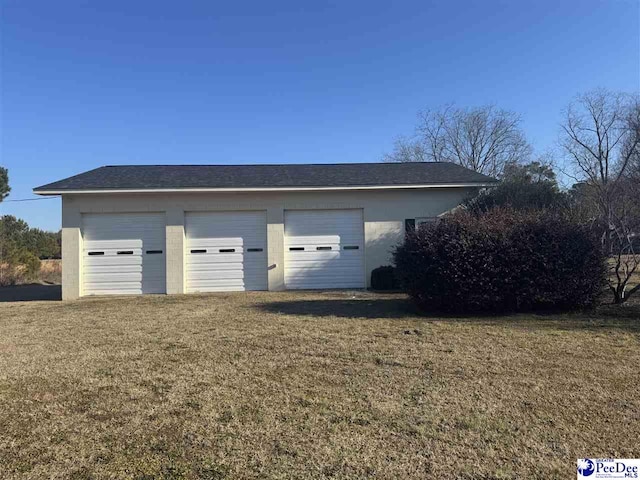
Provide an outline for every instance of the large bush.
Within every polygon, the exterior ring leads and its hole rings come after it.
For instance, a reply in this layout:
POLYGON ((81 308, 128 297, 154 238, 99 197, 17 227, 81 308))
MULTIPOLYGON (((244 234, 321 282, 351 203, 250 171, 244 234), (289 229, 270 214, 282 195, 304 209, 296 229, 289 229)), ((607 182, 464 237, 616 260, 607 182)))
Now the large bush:
POLYGON ((408 235, 404 243, 396 248, 394 255, 396 274, 404 289, 423 310, 451 312, 489 312, 493 313, 553 309, 579 309, 593 306, 604 287, 606 265, 599 241, 584 227, 571 222, 559 214, 539 211, 517 211, 510 209, 496 208, 483 215, 462 212, 446 217, 435 225, 425 225, 416 232, 408 235))

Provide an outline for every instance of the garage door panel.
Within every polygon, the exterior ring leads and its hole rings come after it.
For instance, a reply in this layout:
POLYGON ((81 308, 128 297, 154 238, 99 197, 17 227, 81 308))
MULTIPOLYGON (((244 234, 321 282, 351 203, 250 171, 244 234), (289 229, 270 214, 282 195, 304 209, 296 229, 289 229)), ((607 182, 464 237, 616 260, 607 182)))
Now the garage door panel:
POLYGON ((213 268, 217 272, 231 271, 246 272, 265 272, 265 265, 255 265, 251 266, 241 263, 243 262, 229 263, 212 263, 192 264, 188 265, 187 274, 191 272, 211 272, 213 268))
POLYGON ((125 254, 140 256, 144 251, 143 247, 141 243, 137 245, 133 245, 128 242, 120 245, 116 245, 105 247, 96 246, 94 241, 90 252, 102 252, 104 256, 114 256, 127 255, 125 254))
POLYGON ((202 271, 208 271, 212 269, 228 270, 235 269, 241 271, 245 271, 248 269, 256 269, 264 271, 266 266, 261 261, 259 265, 249 265, 241 259, 234 261, 223 261, 216 259, 208 259, 207 261, 193 262, 187 263, 187 270, 202 271))
POLYGON ((138 228, 142 222, 146 225, 160 225, 164 224, 164 219, 161 214, 155 213, 132 212, 130 213, 115 212, 109 213, 85 214, 84 226, 91 227, 92 232, 100 229, 112 231, 114 227, 127 226, 129 225, 138 228), (152 219, 151 215, 156 215, 152 219))
POLYGON ((289 245, 299 244, 303 245, 308 244, 331 244, 338 245, 341 241, 341 237, 337 235, 321 235, 317 236, 289 236, 287 239, 289 245))
MULTIPOLYGON (((220 270, 216 272, 216 276, 215 280, 234 279, 244 279, 245 275, 244 272, 235 269, 233 270, 220 270)), ((208 271, 190 272, 188 275, 188 280, 205 281, 211 278, 210 272, 208 271)))
POLYGON ((310 289, 319 288, 333 288, 338 285, 342 288, 353 288, 353 282, 358 280, 357 277, 349 277, 337 279, 334 277, 328 276, 324 277, 318 276, 320 277, 309 278, 311 277, 289 279, 287 286, 310 289))
MULTIPOLYGON (((300 263, 296 266, 295 271, 291 271, 288 273, 288 277, 292 277, 301 274, 301 272, 312 271, 321 271, 326 272, 330 275, 336 276, 335 271, 336 268, 342 268, 343 270, 342 276, 346 275, 350 271, 356 271, 361 265, 360 261, 348 264, 344 264, 336 262, 334 263, 304 262, 306 263, 300 263)), ((353 275, 361 275, 359 271, 353 275)))
POLYGON ((336 279, 315 279, 311 280, 307 279, 306 281, 292 281, 286 284, 288 289, 306 289, 310 290, 317 289, 336 289, 359 288, 353 286, 357 279, 334 280, 336 279))
POLYGON ((143 273, 143 267, 145 272, 149 273, 153 267, 148 266, 143 266, 141 259, 138 257, 138 263, 103 265, 97 265, 93 266, 85 264, 85 270, 84 276, 88 277, 94 275, 107 274, 111 272, 134 272, 143 273))
POLYGON ((289 256, 295 257, 296 261, 325 262, 334 260, 339 260, 342 256, 340 251, 314 251, 289 252, 289 256))
POLYGON ((364 288, 364 230, 361 210, 308 210, 306 211, 285 211, 285 283, 287 288, 296 289, 331 288, 364 288))
POLYGON ((245 282, 241 279, 218 279, 220 280, 203 281, 193 280, 193 288, 198 290, 193 292, 194 293, 219 292, 224 291, 245 291, 246 289, 245 282))
POLYGON ((353 231, 341 230, 339 235, 335 233, 335 224, 334 226, 334 232, 323 233, 317 232, 319 233, 310 232, 309 235, 288 235, 289 241, 301 240, 318 241, 338 243, 342 242, 345 238, 358 239, 363 235, 357 231, 353 231))
POLYGON ((289 244, 299 243, 308 244, 339 244, 344 245, 351 241, 356 243, 360 241, 363 235, 351 234, 342 234, 340 235, 313 235, 308 237, 300 236, 288 236, 287 240, 289 244))
POLYGON ((128 288, 124 285, 117 289, 102 289, 98 287, 92 287, 92 295, 140 295, 144 293, 141 288, 128 288))
POLYGON ((87 262, 97 262, 98 264, 102 264, 111 262, 114 263, 125 262, 129 259, 142 259, 144 251, 141 249, 129 248, 125 246, 115 249, 99 249, 93 248, 87 251, 87 262))
POLYGON ((189 254, 188 264, 200 264, 223 263, 231 263, 242 264, 244 260, 245 256, 243 253, 216 253, 212 254, 189 254))
POLYGON ((317 272, 312 276, 307 272, 303 273, 305 274, 296 275, 288 277, 288 281, 291 283, 310 283, 307 281, 317 281, 322 280, 329 281, 339 283, 350 283, 354 281, 360 281, 360 275, 348 275, 337 278, 333 275, 327 274, 324 272, 317 272))
POLYGON ((266 213, 262 211, 254 212, 239 211, 237 212, 187 212, 186 217, 186 248, 187 292, 254 290, 267 290, 266 219, 266 213), (224 250, 235 250, 230 252, 224 250))
POLYGON ((138 283, 122 283, 118 286, 109 286, 104 284, 100 284, 90 285, 92 295, 139 295, 145 293, 138 283))
POLYGON ((188 212, 190 233, 190 238, 209 238, 212 231, 211 220, 215 219, 215 229, 224 233, 222 237, 227 237, 232 236, 239 231, 244 231, 248 233, 256 232, 255 227, 257 223, 261 223, 265 218, 265 211, 241 211, 233 212, 227 211, 225 212, 188 212))
POLYGON ((150 293, 164 293, 166 289, 165 226, 165 215, 160 213, 146 214, 111 213, 107 214, 82 214, 83 256, 83 294, 88 295, 150 293))
POLYGON ((164 253, 165 244, 163 239, 144 240, 134 241, 127 239, 120 241, 115 240, 101 241, 90 241, 91 251, 100 251, 109 252, 114 254, 120 250, 139 250, 140 252, 150 250, 159 250, 164 253))
POLYGON ((359 209, 329 209, 325 210, 289 210, 286 212, 290 219, 300 220, 302 222, 295 224, 289 223, 288 231, 294 234, 301 231, 303 235, 309 233, 317 232, 324 229, 324 233, 335 234, 336 217, 340 216, 340 221, 344 221, 344 225, 343 230, 351 229, 357 231, 358 227, 357 223, 362 221, 362 211, 359 209))
POLYGON ((231 248, 242 249, 245 244, 246 239, 238 238, 226 239, 193 239, 190 243, 190 248, 199 248, 212 249, 216 250, 222 248, 231 248))
MULTIPOLYGON (((85 278, 89 275, 98 275, 114 273, 118 273, 124 270, 124 266, 114 265, 113 266, 107 265, 97 265, 92 268, 92 274, 85 274, 85 278)), ((126 267, 126 271, 138 273, 142 273, 142 265, 140 264, 138 265, 130 265, 126 267)), ((157 271, 160 272, 160 270, 157 271)))
POLYGON ((318 264, 318 262, 309 262, 296 266, 295 270, 288 273, 288 278, 304 275, 305 272, 314 271, 320 274, 325 274, 336 278, 335 270, 340 267, 343 271, 340 276, 341 278, 348 275, 360 277, 362 273, 358 270, 361 265, 360 263, 353 263, 348 265, 344 265, 340 263, 324 263, 318 264))
POLYGON ((302 251, 290 251, 285 253, 291 256, 295 256, 299 260, 311 260, 309 261, 318 260, 328 261, 335 260, 346 261, 350 259, 357 260, 361 260, 361 255, 350 253, 339 250, 317 250, 302 251))
POLYGON ((223 291, 227 287, 231 289, 228 291, 246 290, 246 281, 241 278, 234 279, 226 278, 221 278, 213 279, 192 279, 193 287, 198 288, 203 292, 210 291, 223 291))
POLYGON ((205 263, 201 264, 190 264, 187 269, 187 273, 192 272, 210 272, 212 268, 220 272, 238 270, 238 271, 251 272, 264 272, 265 268, 263 265, 249 266, 245 264, 244 266, 239 263, 205 263))
POLYGON ((116 284, 104 280, 100 281, 87 282, 86 285, 87 286, 97 289, 115 291, 122 289, 133 290, 138 290, 142 293, 141 281, 136 279, 132 277, 126 280, 121 280, 116 284))
POLYGON ((221 270, 234 270, 242 268, 242 262, 216 262, 215 259, 207 259, 207 261, 202 260, 197 262, 192 261, 187 263, 188 267, 187 271, 209 271, 214 268, 221 270))
POLYGON ((239 292, 247 290, 244 283, 240 283, 232 285, 227 283, 216 285, 194 285, 194 289, 192 293, 203 293, 226 292, 239 292))
POLYGON ((141 284, 142 280, 142 271, 138 272, 111 272, 106 274, 90 275, 85 276, 85 285, 91 285, 108 283, 117 282, 133 282, 141 284))
MULTIPOLYGON (((125 249, 135 249, 142 250, 143 246, 143 242, 141 239, 137 240, 129 239, 125 239, 121 240, 95 240, 91 241, 91 249, 94 250, 114 251, 125 249)), ((147 248, 150 242, 148 240, 144 246, 147 248)))
POLYGON ((85 255, 84 260, 84 266, 91 269, 111 266, 142 265, 143 260, 141 255, 115 256, 117 255, 109 256, 93 256, 85 255))

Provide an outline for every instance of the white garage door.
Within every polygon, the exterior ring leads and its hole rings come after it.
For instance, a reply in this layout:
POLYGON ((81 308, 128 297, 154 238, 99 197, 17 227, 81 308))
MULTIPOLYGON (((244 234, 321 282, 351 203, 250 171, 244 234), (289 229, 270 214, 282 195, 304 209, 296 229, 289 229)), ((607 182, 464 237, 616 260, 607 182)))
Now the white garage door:
POLYGON ((187 212, 186 217, 186 292, 242 291, 247 290, 267 290, 266 212, 187 212))
POLYGON ((364 240, 362 210, 316 210, 294 211, 285 211, 285 284, 288 289, 364 288, 364 240))
POLYGON ((83 256, 83 295, 89 295, 161 293, 166 293, 165 220, 164 214, 120 213, 116 214, 82 214, 83 256))

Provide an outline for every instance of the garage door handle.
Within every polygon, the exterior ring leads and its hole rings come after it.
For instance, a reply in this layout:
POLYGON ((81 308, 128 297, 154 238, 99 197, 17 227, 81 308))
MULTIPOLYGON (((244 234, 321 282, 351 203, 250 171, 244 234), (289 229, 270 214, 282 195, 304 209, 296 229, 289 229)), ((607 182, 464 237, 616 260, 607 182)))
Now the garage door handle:
POLYGON ((161 250, 148 250, 147 249, 146 254, 161 254, 164 252, 161 250))
POLYGON ((127 250, 129 251, 117 251, 117 255, 133 255, 133 251, 131 250, 127 250))
POLYGON ((219 253, 234 253, 235 251, 235 249, 221 249, 220 248, 219 253))
POLYGON ((194 249, 190 250, 190 253, 195 254, 206 253, 206 249, 194 249))
POLYGON ((290 246, 289 251, 304 251, 304 247, 291 247, 290 246))
POLYGON ((315 248, 317 249, 315 250, 332 250, 332 247, 330 246, 320 246, 315 248))
POLYGON ((248 248, 247 251, 250 252, 261 252, 264 250, 261 248, 248 248))
POLYGON ((96 256, 103 255, 106 253, 102 251, 94 251, 92 252, 88 252, 88 255, 91 256, 96 256))
POLYGON ((343 249, 346 250, 358 250, 359 248, 359 246, 344 246, 343 249))

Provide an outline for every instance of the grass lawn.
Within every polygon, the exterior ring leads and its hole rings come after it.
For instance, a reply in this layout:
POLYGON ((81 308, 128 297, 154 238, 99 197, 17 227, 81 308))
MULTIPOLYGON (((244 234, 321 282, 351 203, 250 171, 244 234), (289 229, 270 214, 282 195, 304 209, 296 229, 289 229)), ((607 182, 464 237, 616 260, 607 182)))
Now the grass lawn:
POLYGON ((604 309, 591 314, 464 319, 421 318, 415 315, 402 296, 359 293, 251 293, 192 296, 159 296, 85 299, 75 302, 29 302, 0 304, 0 470, 2 478, 433 478, 574 478, 577 457, 638 457, 640 432, 640 305, 604 309))

